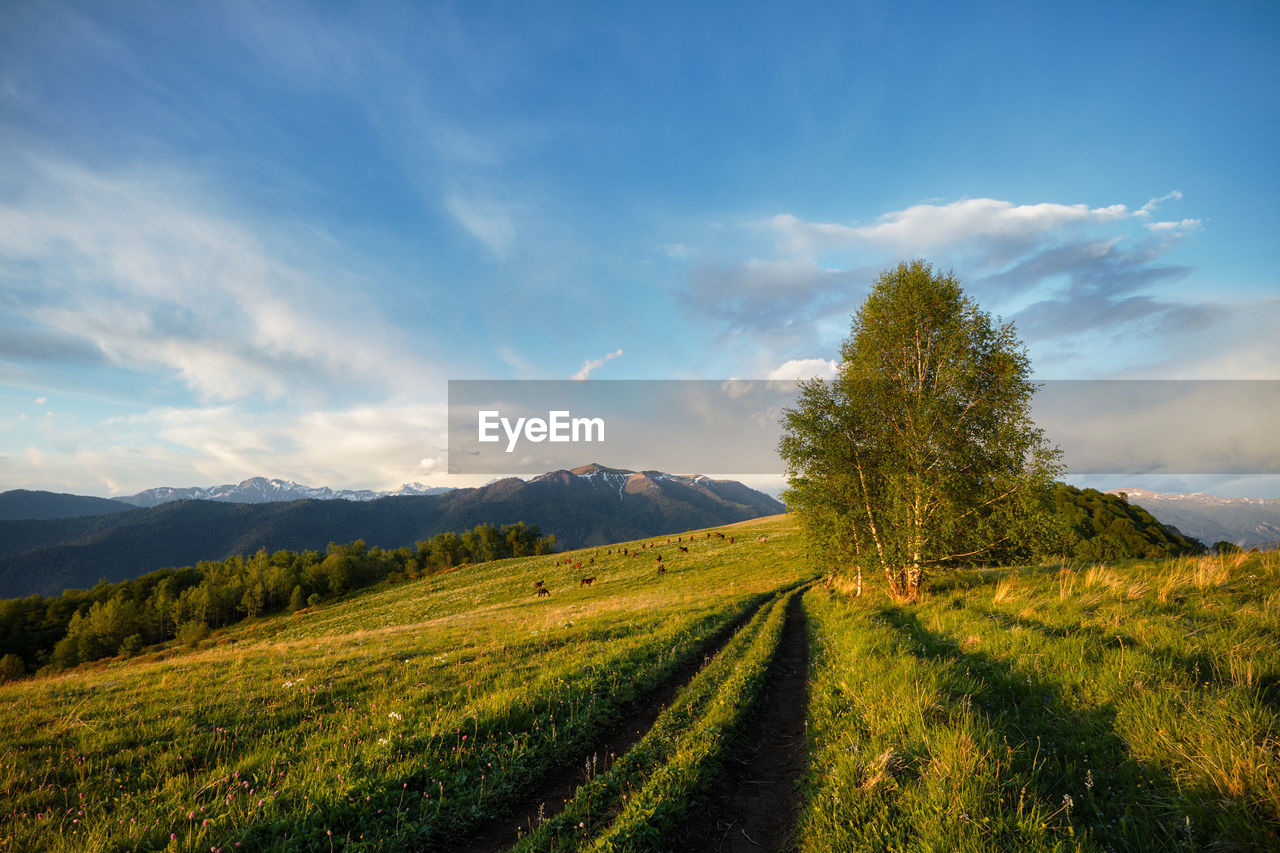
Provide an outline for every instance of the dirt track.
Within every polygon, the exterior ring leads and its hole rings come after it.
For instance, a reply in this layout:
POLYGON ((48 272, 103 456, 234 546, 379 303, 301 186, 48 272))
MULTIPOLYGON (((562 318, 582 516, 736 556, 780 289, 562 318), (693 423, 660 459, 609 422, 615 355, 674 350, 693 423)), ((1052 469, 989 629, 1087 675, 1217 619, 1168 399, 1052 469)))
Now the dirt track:
MULTIPOLYGON (((623 755, 651 728, 659 715, 671 702, 676 695, 703 667, 708 660, 718 654, 737 632, 760 609, 757 605, 716 634, 705 653, 678 669, 658 688, 651 693, 620 723, 598 739, 595 745, 586 752, 586 758, 598 757, 597 772, 604 772, 611 762, 610 757, 623 755)), ((583 764, 579 761, 572 766, 559 768, 551 772, 537 785, 534 793, 525 798, 522 805, 509 811, 502 818, 485 823, 471 837, 452 849, 458 853, 497 853, 514 845, 522 832, 526 833, 537 824, 540 808, 545 819, 558 814, 573 797, 584 776, 583 764)))
POLYGON ((738 851, 779 851, 789 849, 788 841, 794 830, 800 804, 797 784, 807 765, 806 733, 808 658, 808 640, 801 596, 797 595, 790 602, 779 650, 771 667, 761 702, 746 722, 736 761, 731 761, 700 807, 694 809, 685 849, 734 853, 738 851))

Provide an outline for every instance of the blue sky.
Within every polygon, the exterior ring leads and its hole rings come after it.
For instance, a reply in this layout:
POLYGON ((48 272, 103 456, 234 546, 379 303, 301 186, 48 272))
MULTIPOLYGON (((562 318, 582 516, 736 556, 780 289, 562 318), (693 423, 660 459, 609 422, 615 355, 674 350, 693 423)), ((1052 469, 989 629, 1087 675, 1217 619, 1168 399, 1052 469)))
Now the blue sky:
MULTIPOLYGON (((954 270, 983 307, 1016 323, 1041 378, 1280 378, 1280 205, 1280 8, 1273 3, 1059 4, 490 4, 123 3, 5 3, 0 18, 0 485, 108 495, 159 485, 204 485, 266 474, 318 485, 387 488, 411 481, 444 484, 445 383, 451 379, 793 377, 825 372, 878 270, 915 256, 954 270)), ((1222 492, 1280 495, 1276 478, 1205 481, 1222 492)))

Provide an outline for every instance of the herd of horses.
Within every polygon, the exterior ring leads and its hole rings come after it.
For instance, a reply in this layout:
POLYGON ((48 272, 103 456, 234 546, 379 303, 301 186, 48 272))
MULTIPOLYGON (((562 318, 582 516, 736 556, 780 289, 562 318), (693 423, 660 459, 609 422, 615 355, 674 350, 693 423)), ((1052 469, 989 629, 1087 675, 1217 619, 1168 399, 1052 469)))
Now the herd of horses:
MULTIPOLYGON (((640 556, 642 551, 650 551, 655 554, 658 575, 665 575, 666 567, 663 563, 663 555, 652 550, 658 548, 658 543, 643 542, 638 548, 623 547, 620 551, 621 556, 633 558, 640 556)), ((580 570, 587 565, 594 565, 596 556, 591 556, 586 561, 566 559, 556 561, 555 566, 568 565, 580 570)), ((668 537, 665 544, 676 544, 679 552, 688 554, 694 541, 693 535, 688 538, 689 545, 682 544, 686 541, 683 536, 678 536, 675 543, 668 537)), ((537 597, 550 597, 550 591, 545 585, 543 580, 539 579, 533 585, 537 597)), ((736 544, 736 538, 717 532, 707 532, 705 538, 724 540, 731 545, 736 544)), ((580 587, 589 587, 598 579, 593 575, 580 577, 580 587)), ((615 550, 611 548, 606 550, 606 555, 612 556, 615 550)), ((767 536, 761 536, 757 541, 766 542, 767 536)))

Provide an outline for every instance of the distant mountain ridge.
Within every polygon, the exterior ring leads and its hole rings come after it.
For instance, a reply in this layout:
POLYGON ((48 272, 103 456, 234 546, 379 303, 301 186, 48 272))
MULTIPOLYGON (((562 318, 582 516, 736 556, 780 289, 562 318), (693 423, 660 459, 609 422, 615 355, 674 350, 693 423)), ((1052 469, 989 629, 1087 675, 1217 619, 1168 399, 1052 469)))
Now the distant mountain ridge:
POLYGON ((379 497, 371 500, 309 499, 282 501, 178 500, 103 516, 0 522, 0 597, 60 594, 64 589, 90 587, 100 579, 115 581, 136 577, 154 570, 258 551, 325 549, 328 543, 357 540, 394 549, 442 532, 467 530, 481 523, 506 524, 524 521, 556 536, 562 547, 574 548, 727 524, 786 511, 781 503, 738 482, 649 471, 628 471, 593 465, 551 472, 528 481, 509 477, 479 488, 450 490, 441 494, 379 497))
POLYGON ((34 520, 105 515, 129 510, 131 507, 107 498, 21 489, 17 489, 0 493, 0 520, 34 520))
POLYGON ((1110 494, 1125 494, 1128 502, 1141 506, 1162 523, 1176 528, 1184 534, 1198 539, 1208 547, 1219 541, 1232 542, 1245 548, 1271 546, 1280 541, 1280 499, 1228 498, 1202 493, 1180 494, 1165 494, 1139 488, 1111 489, 1110 494))
POLYGON ((389 496, 434 495, 450 491, 450 488, 426 486, 420 483, 405 484, 395 490, 385 491, 340 489, 336 490, 326 487, 313 487, 275 478, 253 477, 236 484, 227 484, 208 487, 158 487, 145 490, 134 495, 117 497, 112 499, 137 507, 152 507, 179 500, 207 500, 235 503, 254 503, 287 502, 297 500, 335 500, 370 501, 389 496))

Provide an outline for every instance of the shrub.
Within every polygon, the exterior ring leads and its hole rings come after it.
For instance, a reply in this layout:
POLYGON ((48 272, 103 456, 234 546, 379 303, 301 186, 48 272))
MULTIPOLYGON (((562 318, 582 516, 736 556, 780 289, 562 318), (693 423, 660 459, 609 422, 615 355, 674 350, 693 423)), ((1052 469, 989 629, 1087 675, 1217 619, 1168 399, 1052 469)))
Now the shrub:
POLYGON ((55 670, 67 669, 76 665, 80 662, 79 651, 79 642, 75 636, 66 636, 56 643, 51 655, 50 666, 55 670))
POLYGON ((178 628, 177 635, 178 642, 190 648, 196 648, 202 641, 210 636, 210 627, 202 620, 191 620, 184 623, 178 628))
POLYGON ((127 657, 131 657, 139 653, 143 646, 143 638, 138 632, 130 635, 123 640, 119 649, 119 654, 127 657))
POLYGON ((0 658, 0 682, 6 682, 20 677, 24 675, 26 671, 25 665, 21 657, 13 653, 9 653, 0 658))

